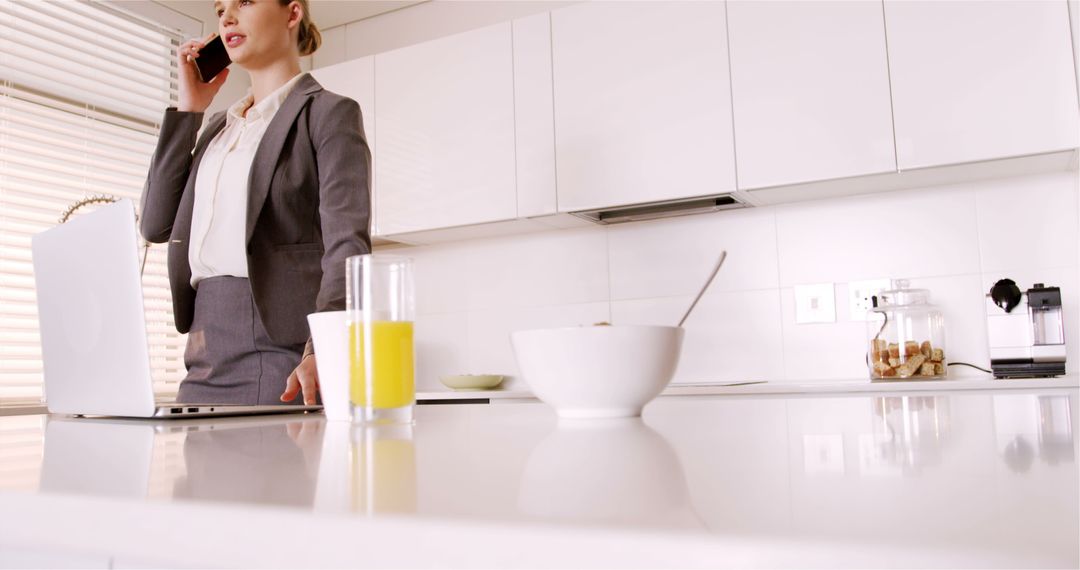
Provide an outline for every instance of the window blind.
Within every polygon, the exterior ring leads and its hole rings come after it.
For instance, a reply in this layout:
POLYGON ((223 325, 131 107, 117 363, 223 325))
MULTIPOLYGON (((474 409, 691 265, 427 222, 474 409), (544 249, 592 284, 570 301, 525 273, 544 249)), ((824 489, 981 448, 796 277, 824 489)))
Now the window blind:
POLYGON ((10 416, 0 423, 0 478, 6 491, 25 492, 34 492, 38 490, 41 479, 41 470, 44 452, 44 431, 46 420, 40 416, 10 416))
MULTIPOLYGON (((177 104, 176 50, 185 37, 184 31, 145 19, 115 4, 93 0, 0 0, 0 402, 42 398, 42 361, 30 247, 32 234, 55 226, 66 209, 79 200, 100 195, 139 200, 165 107, 177 104)), ((163 244, 151 247, 142 279, 153 375, 158 393, 172 394, 185 373, 182 356, 185 339, 174 330, 163 244)))

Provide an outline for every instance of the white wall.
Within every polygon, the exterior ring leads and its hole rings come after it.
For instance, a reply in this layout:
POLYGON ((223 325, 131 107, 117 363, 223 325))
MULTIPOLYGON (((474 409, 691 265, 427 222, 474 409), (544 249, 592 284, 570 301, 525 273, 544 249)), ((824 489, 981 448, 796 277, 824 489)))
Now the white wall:
MULTIPOLYGON (((558 231, 394 250, 416 259, 418 304, 417 337, 419 389, 440 389, 439 375, 467 373, 518 374, 508 336, 513 330, 600 322, 675 324, 708 274, 720 249, 729 250, 729 261, 688 322, 684 352, 675 382, 764 380, 793 382, 864 377, 865 323, 851 320, 846 302, 848 281, 875 278, 911 278, 914 286, 928 288, 947 317, 947 358, 989 366, 983 295, 998 278, 1011 277, 1025 288, 1038 281, 1063 287, 1070 371, 1080 370, 1080 270, 1078 263, 1078 176, 1073 171, 926 188, 867 196, 746 209, 642 223, 558 231), (836 282, 837 323, 803 325, 795 324, 793 285, 836 282)), ((952 367, 950 375, 980 374, 970 369, 952 367)))

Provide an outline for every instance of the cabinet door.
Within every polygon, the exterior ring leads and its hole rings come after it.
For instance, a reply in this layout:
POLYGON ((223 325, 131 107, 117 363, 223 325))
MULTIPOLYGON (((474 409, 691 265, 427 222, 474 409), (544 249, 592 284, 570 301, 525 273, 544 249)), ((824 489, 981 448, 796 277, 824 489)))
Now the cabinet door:
POLYGON ((724 2, 613 2, 601 1, 573 5, 552 12, 552 34, 558 210, 571 211, 719 193, 735 189, 734 164, 724 2))
POLYGON ((556 195, 554 125, 553 115, 550 13, 543 13, 513 21, 515 120, 517 183, 517 217, 522 218, 534 217, 557 213, 556 195))
POLYGON ((893 97, 898 162, 900 169, 965 162, 1055 151, 1075 147, 1078 143, 1078 109, 1066 2, 993 0, 989 1, 886 1, 884 5, 893 97))
POLYGON ((733 1, 728 3, 728 27, 730 35, 732 90, 738 182, 740 190, 893 171, 896 167, 882 4, 868 1, 804 2, 733 1))
MULTIPOLYGON (((375 120, 374 56, 369 56, 313 70, 311 74, 326 90, 354 99, 360 106, 366 140, 374 158, 376 145, 375 120)), ((381 236, 377 215, 377 208, 372 208, 371 231, 373 236, 381 236)), ((376 199, 376 191, 377 183, 373 176, 372 185, 372 204, 376 199)))
POLYGON ((380 135, 375 154, 376 188, 375 207, 382 236, 516 218, 514 102, 511 23, 500 24, 375 55, 376 120, 380 135))

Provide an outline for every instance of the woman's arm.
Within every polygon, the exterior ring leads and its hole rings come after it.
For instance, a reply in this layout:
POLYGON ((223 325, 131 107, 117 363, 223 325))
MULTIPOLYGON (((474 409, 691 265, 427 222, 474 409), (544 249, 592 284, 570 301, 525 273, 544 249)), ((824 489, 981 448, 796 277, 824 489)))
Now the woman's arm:
POLYGON ((182 112, 170 107, 165 113, 155 151, 141 198, 142 213, 140 219, 140 231, 145 239, 153 243, 161 243, 169 239, 183 191, 186 185, 193 159, 192 153, 203 118, 202 112, 182 112))
POLYGON ((230 71, 226 69, 208 83, 203 83, 199 78, 196 62, 200 50, 216 33, 212 33, 202 40, 190 40, 181 45, 176 53, 179 72, 179 108, 167 108, 160 131, 158 141, 141 198, 142 212, 140 219, 140 231, 145 239, 153 243, 160 243, 169 239, 182 194, 185 187, 192 162, 192 154, 204 113, 228 77, 230 71))
MULTIPOLYGON (((345 309, 345 260, 352 255, 370 253, 371 247, 369 230, 371 177, 371 153, 364 137, 361 113, 358 103, 350 99, 333 97, 325 108, 313 109, 311 131, 319 175, 319 210, 324 250, 321 262, 322 277, 316 301, 316 312, 345 309)), ((312 340, 309 335, 300 364, 287 379, 285 392, 279 398, 285 402, 292 401, 302 389, 306 404, 314 404, 318 386, 315 361, 312 340)))
MULTIPOLYGON (((313 125, 312 142, 315 148, 319 175, 319 205, 324 251, 322 262, 322 278, 316 302, 316 311, 341 310, 345 308, 345 261, 349 256, 371 253, 370 231, 371 153, 364 136, 362 117, 359 105, 352 99, 333 97, 329 106, 312 115, 320 117, 320 124, 313 125)), ((310 353, 311 340, 305 353, 310 353)))

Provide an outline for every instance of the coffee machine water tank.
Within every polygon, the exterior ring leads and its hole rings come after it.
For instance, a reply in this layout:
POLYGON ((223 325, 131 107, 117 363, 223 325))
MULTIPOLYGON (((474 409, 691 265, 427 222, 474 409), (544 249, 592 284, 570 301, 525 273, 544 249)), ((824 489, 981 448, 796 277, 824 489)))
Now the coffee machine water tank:
POLYGON ((1066 353, 1061 295, 1059 287, 1047 287, 1039 282, 1023 293, 1012 279, 1002 279, 995 284, 988 295, 986 301, 991 367, 996 378, 1051 377, 1065 374, 1066 353))

